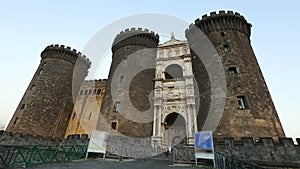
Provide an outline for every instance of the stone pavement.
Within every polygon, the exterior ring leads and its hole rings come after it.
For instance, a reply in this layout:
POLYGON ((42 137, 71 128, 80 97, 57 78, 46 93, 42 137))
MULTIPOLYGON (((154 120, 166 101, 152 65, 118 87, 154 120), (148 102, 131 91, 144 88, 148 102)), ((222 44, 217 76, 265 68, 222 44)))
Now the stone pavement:
POLYGON ((117 160, 107 159, 104 160, 100 159, 90 159, 85 161, 83 160, 77 161, 70 163, 62 163, 50 164, 40 165, 29 167, 27 168, 30 169, 180 169, 195 168, 206 169, 202 167, 201 166, 189 165, 172 165, 170 161, 169 160, 161 159, 143 159, 125 160, 121 162, 117 160))

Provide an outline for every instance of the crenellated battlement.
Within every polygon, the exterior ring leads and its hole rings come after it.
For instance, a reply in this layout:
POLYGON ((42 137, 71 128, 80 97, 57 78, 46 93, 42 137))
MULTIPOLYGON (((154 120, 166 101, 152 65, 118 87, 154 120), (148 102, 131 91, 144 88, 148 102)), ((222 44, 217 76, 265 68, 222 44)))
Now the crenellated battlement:
POLYGON ((214 144, 217 145, 222 145, 241 146, 246 146, 244 145, 251 146, 263 146, 261 145, 268 146, 278 146, 291 147, 298 146, 300 149, 300 138, 296 138, 297 145, 292 138, 279 138, 276 140, 275 140, 271 137, 262 137, 258 138, 246 137, 242 137, 241 139, 237 140, 233 138, 229 138, 217 139, 214 140, 214 144))
POLYGON ((51 45, 47 46, 41 54, 42 59, 49 58, 53 58, 65 60, 74 64, 77 62, 84 65, 89 68, 91 64, 91 61, 84 55, 80 52, 76 52, 78 51, 75 49, 70 49, 72 48, 68 46, 55 44, 56 45, 51 45), (47 54, 49 53, 57 53, 55 54, 47 54))
POLYGON ((101 82, 105 82, 108 80, 106 79, 97 79, 93 80, 86 80, 82 83, 94 83, 101 82))
POLYGON ((199 18, 195 20, 194 25, 201 29, 206 35, 210 33, 210 32, 214 32, 230 30, 237 31, 244 33, 247 37, 250 37, 251 33, 251 24, 247 22, 245 18, 237 12, 230 11, 226 11, 228 12, 221 10, 223 11, 215 12, 211 12, 210 15, 204 14, 201 19, 199 18))
POLYGON ((54 138, 48 137, 38 136, 34 136, 30 134, 15 133, 4 131, 0 131, 0 146, 31 146, 35 145, 44 146, 59 146, 66 145, 64 146, 75 145, 88 145, 88 141, 89 141, 88 135, 84 134, 80 135, 79 134, 69 135, 67 139, 54 138))
POLYGON ((112 51, 114 52, 118 49, 122 47, 128 46, 132 45, 143 46, 147 47, 152 48, 156 47, 159 41, 159 35, 154 33, 155 32, 148 30, 150 29, 134 28, 129 29, 129 28, 122 31, 115 37, 112 47, 112 51))

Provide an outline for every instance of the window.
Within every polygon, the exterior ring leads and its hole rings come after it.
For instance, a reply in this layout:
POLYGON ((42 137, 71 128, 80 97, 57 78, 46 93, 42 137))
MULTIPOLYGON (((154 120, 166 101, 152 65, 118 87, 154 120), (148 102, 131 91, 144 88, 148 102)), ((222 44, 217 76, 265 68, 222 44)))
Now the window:
POLYGON ((114 112, 119 112, 120 110, 120 102, 118 101, 116 101, 114 107, 114 112))
POLYGON ((76 113, 74 113, 72 119, 73 121, 76 115, 76 113))
POLYGON ((229 51, 229 46, 230 45, 226 44, 224 46, 224 51, 227 52, 229 51))
POLYGON ((33 90, 34 89, 36 85, 33 84, 30 88, 30 90, 33 90))
POLYGON ((246 109, 249 107, 247 105, 245 96, 237 96, 237 98, 239 109, 246 109))
POLYGON ((97 91, 97 95, 99 95, 101 93, 101 89, 98 89, 97 91))
POLYGON ((39 74, 42 74, 43 73, 43 69, 42 68, 39 70, 39 74))
POLYGON ((221 36, 225 36, 226 34, 226 32, 221 32, 221 36))
POLYGON ((80 93, 80 95, 83 95, 83 90, 81 90, 80 93))
POLYGON ((19 119, 18 117, 17 117, 14 122, 13 125, 14 123, 14 125, 18 123, 19 119))
POLYGON ((125 52, 128 52, 130 48, 128 45, 126 48, 125 46, 125 52))
POLYGON ((88 90, 85 90, 84 93, 84 95, 87 95, 88 94, 88 90))
POLYGON ((117 128, 117 122, 111 122, 111 128, 114 130, 118 129, 117 128))
POLYGON ((90 88, 89 93, 89 95, 92 94, 92 90, 90 88))
POLYGON ((91 120, 92 115, 92 111, 89 115, 89 120, 91 120))
POLYGON ((127 57, 124 57, 123 59, 123 63, 126 64, 127 64, 127 57))
POLYGON ((25 107, 25 104, 22 104, 20 108, 22 111, 25 107))
POLYGON ((119 83, 120 85, 124 80, 124 76, 120 76, 119 83))
POLYGON ((228 70, 229 74, 237 74, 237 68, 235 67, 229 67, 228 70))

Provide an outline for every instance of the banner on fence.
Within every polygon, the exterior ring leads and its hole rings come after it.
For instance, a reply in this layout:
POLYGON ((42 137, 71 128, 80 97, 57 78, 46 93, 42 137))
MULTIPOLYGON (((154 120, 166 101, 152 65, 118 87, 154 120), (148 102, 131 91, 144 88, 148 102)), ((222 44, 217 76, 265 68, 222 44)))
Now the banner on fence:
POLYGON ((106 147, 109 133, 107 132, 95 130, 93 130, 91 134, 91 135, 89 143, 87 152, 86 157, 87 158, 89 152, 98 153, 103 153, 105 156, 106 151, 106 147))
POLYGON ((213 139, 212 132, 210 131, 205 131, 201 132, 196 132, 195 135, 195 158, 210 159, 214 160, 214 152, 213 139))

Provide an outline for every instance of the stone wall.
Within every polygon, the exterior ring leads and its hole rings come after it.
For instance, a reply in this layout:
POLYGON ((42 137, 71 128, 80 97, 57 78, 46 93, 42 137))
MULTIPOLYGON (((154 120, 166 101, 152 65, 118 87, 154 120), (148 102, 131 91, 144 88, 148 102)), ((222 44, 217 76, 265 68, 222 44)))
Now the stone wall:
MULTIPOLYGON (((235 140, 232 138, 214 139, 215 152, 220 153, 228 157, 232 157, 236 159, 249 162, 263 166, 278 168, 291 167, 296 168, 300 167, 300 155, 299 157, 300 149, 300 138, 296 138, 297 142, 295 144, 291 138, 278 138, 275 141, 272 137, 256 138, 244 137, 239 140, 235 140)), ((195 160, 194 151, 194 146, 175 146, 174 149, 175 155, 174 159, 177 161, 181 161, 190 162, 195 160)))
POLYGON ((300 167, 300 139, 297 137, 297 144, 290 138, 279 138, 278 140, 274 140, 270 137, 266 137, 257 139, 254 139, 249 137, 245 137, 240 140, 235 140, 232 138, 227 138, 220 140, 215 140, 215 150, 224 154, 230 156, 240 159, 258 164, 265 166, 287 166, 285 167, 291 166, 295 166, 300 167))
POLYGON ((53 146, 55 147, 60 146, 67 146, 78 145, 87 146, 88 144, 88 135, 69 135, 67 139, 55 138, 39 136, 34 136, 30 134, 12 133, 13 132, 0 131, 0 147, 3 146, 53 146))

